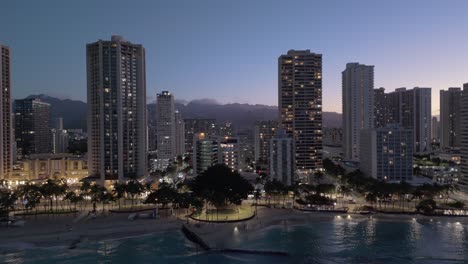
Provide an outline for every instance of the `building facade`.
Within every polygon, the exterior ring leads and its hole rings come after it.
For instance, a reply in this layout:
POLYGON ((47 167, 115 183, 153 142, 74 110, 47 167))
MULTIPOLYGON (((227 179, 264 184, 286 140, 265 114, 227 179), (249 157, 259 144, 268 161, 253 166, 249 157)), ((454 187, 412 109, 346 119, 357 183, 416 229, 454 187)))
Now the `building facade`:
POLYGON ((360 161, 359 153, 360 145, 360 130, 372 128, 374 127, 374 66, 370 66, 357 63, 348 63, 345 70, 342 73, 342 90, 343 134, 344 138, 343 143, 343 148, 344 158, 348 160, 360 161))
POLYGON ((129 178, 141 177, 147 174, 147 130, 145 48, 141 45, 129 42, 118 36, 112 36, 112 40, 101 40, 87 45, 87 72, 88 130, 88 160, 90 176, 98 177, 102 182, 110 180, 122 180, 129 178))
POLYGON ((184 121, 181 114, 177 109, 174 114, 175 132, 175 155, 177 156, 181 156, 185 154, 185 126, 184 121))
POLYGON ((212 138, 216 137, 218 135, 218 131, 216 119, 184 119, 185 133, 185 152, 189 154, 193 154, 194 138, 195 134, 202 133, 207 137, 212 138))
POLYGON ((279 130, 276 136, 270 139, 269 150, 269 175, 271 180, 275 180, 279 181, 288 186, 292 185, 294 183, 295 179, 294 175, 295 171, 294 152, 294 143, 293 139, 287 136, 283 130, 279 130))
POLYGON ((362 160, 366 161, 360 163, 360 169, 366 176, 375 178, 384 181, 393 181, 397 182, 404 181, 411 181, 413 174, 413 131, 410 129, 404 129, 396 125, 383 128, 366 129, 361 132, 360 151, 362 160))
POLYGON ((193 140, 193 153, 192 162, 193 166, 194 176, 198 176, 207 169, 212 166, 218 164, 218 157, 219 159, 218 150, 218 141, 212 137, 209 136, 204 133, 195 133, 193 140))
POLYGON ((431 103, 431 88, 424 88, 416 87, 409 90, 405 88, 399 88, 394 91, 386 94, 388 120, 386 124, 399 124, 401 127, 413 130, 414 142, 414 151, 418 153, 429 152, 431 149, 432 138, 431 133, 432 114, 431 103))
POLYGON ((239 139, 237 138, 221 137, 219 138, 218 153, 218 163, 220 164, 224 164, 234 171, 239 171, 240 167, 240 148, 239 139))
POLYGON ((51 153, 50 110, 50 104, 43 102, 38 99, 29 99, 15 100, 15 105, 14 109, 15 115, 14 119, 15 123, 15 134, 17 149, 17 157, 20 159, 32 154, 51 153))
POLYGON ((461 175, 459 182, 459 186, 461 191, 468 195, 468 83, 464 83, 463 88, 462 95, 460 101, 461 108, 460 111, 460 120, 461 126, 460 135, 461 157, 460 167, 461 175))
POLYGON ((440 93, 440 128, 441 132, 440 143, 440 147, 443 149, 450 148, 459 147, 460 141, 459 134, 460 136, 460 100, 462 92, 461 88, 455 88, 451 87, 447 91, 441 90, 440 93))
POLYGON ((386 97, 385 90, 383 87, 379 87, 381 88, 374 89, 374 127, 385 127, 387 124, 387 116, 386 109, 387 111, 386 102, 386 97))
POLYGON ((313 53, 308 50, 290 50, 285 54, 280 56, 278 60, 278 84, 279 128, 284 129, 287 135, 293 138, 295 142, 295 165, 296 169, 306 173, 311 173, 315 170, 322 168, 322 59, 322 55, 313 53))
POLYGON ((156 127, 157 149, 157 158, 167 160, 174 160, 176 153, 176 139, 175 137, 176 133, 175 114, 174 116, 175 110, 174 95, 167 91, 163 91, 159 94, 157 94, 156 109, 156 127))
POLYGON ((0 107, 1 111, 0 120, 0 179, 6 179, 11 175, 13 163, 13 158, 17 155, 13 153, 14 138, 13 131, 12 113, 11 94, 11 52, 8 47, 0 44, 0 90, 1 88, 0 97, 0 107))
POLYGON ((254 169, 250 166, 254 159, 254 144, 253 131, 248 129, 246 129, 237 132, 237 137, 239 140, 239 166, 240 171, 246 171, 254 169))
POLYGON ((278 122, 270 120, 271 121, 259 121, 255 123, 254 130, 254 138, 255 158, 254 156, 256 162, 264 163, 266 164, 268 162, 270 147, 269 148, 270 140, 276 136, 278 126, 278 122))

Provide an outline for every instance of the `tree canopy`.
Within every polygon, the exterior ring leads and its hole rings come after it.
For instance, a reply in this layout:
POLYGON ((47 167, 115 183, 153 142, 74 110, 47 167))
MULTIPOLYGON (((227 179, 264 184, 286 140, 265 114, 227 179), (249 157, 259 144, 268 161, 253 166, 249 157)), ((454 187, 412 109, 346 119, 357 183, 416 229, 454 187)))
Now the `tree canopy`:
POLYGON ((229 204, 234 204, 238 205, 242 203, 242 200, 246 199, 249 193, 253 191, 252 185, 237 172, 232 170, 224 164, 214 165, 195 178, 192 184, 193 193, 217 207, 223 207, 229 204))

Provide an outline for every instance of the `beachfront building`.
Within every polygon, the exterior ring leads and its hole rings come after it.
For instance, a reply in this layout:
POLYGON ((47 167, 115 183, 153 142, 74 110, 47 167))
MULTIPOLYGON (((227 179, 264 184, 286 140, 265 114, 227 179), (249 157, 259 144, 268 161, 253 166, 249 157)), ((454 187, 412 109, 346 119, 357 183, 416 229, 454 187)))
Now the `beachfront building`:
POLYGON ((65 178, 69 184, 77 183, 82 179, 88 176, 88 168, 87 157, 61 153, 59 154, 33 154, 15 164, 10 180, 12 185, 22 184, 27 181, 40 181, 53 178, 60 179, 65 178))
POLYGON ((14 156, 16 156, 13 152, 13 143, 14 139, 13 130, 12 114, 11 93, 11 52, 9 47, 0 44, 0 105, 1 109, 0 122, 0 179, 7 179, 12 171, 13 161, 14 156))
POLYGON ((26 98, 28 99, 15 100, 15 105, 14 110, 15 114, 14 118, 15 126, 15 135, 17 150, 17 157, 21 159, 32 154, 51 153, 51 145, 50 141, 51 137, 50 118, 50 104, 34 98, 26 98))
POLYGON ((360 150, 361 157, 364 162, 360 162, 360 169, 366 176, 375 178, 379 180, 400 182, 401 181, 411 181, 413 174, 413 133, 411 129, 402 128, 397 125, 390 125, 383 128, 372 128, 361 131, 360 150))
POLYGON ((279 117, 279 128, 284 129, 287 135, 294 139, 295 143, 295 167, 303 174, 310 174, 317 170, 322 168, 322 55, 313 53, 308 50, 290 50, 285 54, 281 55, 278 60, 278 95, 279 117))
POLYGON ((269 176, 271 180, 275 180, 279 181, 288 186, 292 185, 295 180, 294 174, 295 170, 294 153, 294 142, 292 138, 287 136, 284 130, 278 130, 277 135, 270 140, 269 147, 269 176))
POLYGON ((88 133, 88 160, 90 176, 98 178, 100 182, 120 180, 145 176, 147 172, 147 131, 145 50, 142 45, 129 42, 119 36, 112 36, 111 40, 101 40, 87 45, 87 81, 88 123, 87 127, 88 133))
POLYGON ((375 127, 374 126, 374 66, 365 65, 357 63, 347 63, 346 68, 342 73, 342 91, 343 125, 343 148, 344 158, 347 160, 360 161, 359 151, 360 147, 360 136, 361 130, 375 127))

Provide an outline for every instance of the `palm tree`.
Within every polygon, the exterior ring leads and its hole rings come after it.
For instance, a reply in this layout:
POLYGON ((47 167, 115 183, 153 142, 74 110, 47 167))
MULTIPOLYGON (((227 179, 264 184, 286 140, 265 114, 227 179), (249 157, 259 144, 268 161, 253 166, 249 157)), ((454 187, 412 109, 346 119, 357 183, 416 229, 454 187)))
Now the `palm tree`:
POLYGON ((41 197, 40 186, 35 185, 28 182, 26 184, 22 185, 20 185, 17 189, 18 196, 22 198, 25 202, 25 207, 26 211, 28 211, 32 209, 38 207, 36 206, 40 203, 41 197))
POLYGON ((135 196, 137 196, 141 195, 144 191, 144 186, 137 180, 133 179, 128 182, 126 186, 126 192, 131 196, 132 204, 132 209, 134 205, 135 196))
POLYGON ((115 198, 118 202, 119 209, 121 209, 121 199, 125 196, 126 190, 126 184, 124 183, 120 183, 116 182, 113 186, 113 190, 112 192, 115 198))
POLYGON ((0 216, 3 215, 7 217, 8 217, 10 210, 14 209, 14 205, 18 198, 17 193, 10 190, 6 188, 2 188, 1 190, 0 188, 0 216))
POLYGON ((261 193, 260 189, 257 188, 254 193, 255 203, 255 214, 257 214, 257 211, 258 201, 261 197, 261 193))
POLYGON ((51 179, 47 179, 41 186, 40 188, 40 192, 43 198, 49 200, 49 204, 50 206, 49 210, 52 211, 53 211, 53 198, 57 191, 57 183, 55 180, 51 179))
POLYGON ((96 212, 96 203, 101 201, 102 196, 104 191, 106 190, 105 187, 103 187, 97 184, 93 184, 90 189, 89 195, 91 196, 91 201, 93 204, 93 211, 91 212, 96 212))

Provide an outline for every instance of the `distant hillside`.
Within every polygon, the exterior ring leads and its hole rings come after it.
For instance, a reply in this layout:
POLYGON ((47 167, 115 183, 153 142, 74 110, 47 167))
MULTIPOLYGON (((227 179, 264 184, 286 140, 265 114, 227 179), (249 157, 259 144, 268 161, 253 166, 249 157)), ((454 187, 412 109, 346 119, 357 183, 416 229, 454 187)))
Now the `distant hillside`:
MULTIPOLYGON (((278 114, 278 110, 276 106, 241 104, 237 103, 229 104, 220 104, 212 99, 204 99, 191 101, 187 103, 183 101, 176 101, 176 107, 182 114, 183 118, 214 118, 221 122, 225 121, 231 122, 238 128, 251 128, 256 120, 272 120, 277 119, 278 114)), ((26 98, 38 98, 45 102, 51 104, 51 118, 60 117, 64 118, 64 128, 79 128, 86 129, 86 120, 87 106, 85 102, 76 100, 64 99, 64 100, 42 94, 29 96, 26 98)), ((341 114, 333 112, 324 112, 323 117, 324 127, 341 127, 341 114)), ((148 120, 151 121, 155 115, 155 104, 152 103, 148 105, 148 120)))
POLYGON ((87 109, 87 103, 77 100, 64 99, 60 99, 42 94, 38 95, 31 95, 26 98, 38 98, 42 101, 49 103, 51 106, 51 118, 52 122, 56 117, 62 117, 64 124, 64 128, 71 129, 77 128, 86 129, 87 121, 86 123, 87 109))

